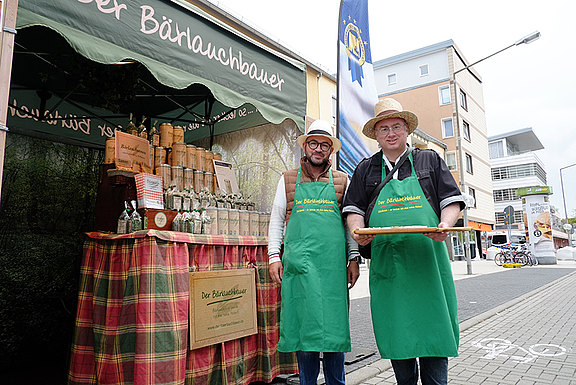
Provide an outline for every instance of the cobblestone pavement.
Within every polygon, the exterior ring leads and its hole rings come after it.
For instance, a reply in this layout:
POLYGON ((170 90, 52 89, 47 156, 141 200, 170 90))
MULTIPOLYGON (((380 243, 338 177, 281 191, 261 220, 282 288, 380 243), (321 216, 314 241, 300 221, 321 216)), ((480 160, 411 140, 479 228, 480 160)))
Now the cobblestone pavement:
MULTIPOLYGON (((562 277, 536 289, 478 315, 461 322, 461 332, 459 356, 449 360, 449 384, 572 384, 576 384, 576 272, 572 269, 562 277)), ((380 359, 347 374, 347 384, 376 385, 395 384, 394 376, 388 360, 380 359)), ((497 286, 492 288, 492 292, 498 292, 497 286)), ((503 273, 493 274, 497 277, 503 273)))

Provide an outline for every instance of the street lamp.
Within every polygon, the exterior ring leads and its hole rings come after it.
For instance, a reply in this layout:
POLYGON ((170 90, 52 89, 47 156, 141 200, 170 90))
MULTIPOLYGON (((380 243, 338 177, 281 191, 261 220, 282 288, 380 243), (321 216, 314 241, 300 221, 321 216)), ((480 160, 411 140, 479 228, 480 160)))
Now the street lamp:
MULTIPOLYGON (((518 40, 512 44, 471 64, 452 72, 450 80, 451 87, 453 90, 455 106, 455 117, 456 121, 455 128, 455 132, 457 140, 457 149, 459 169, 460 188, 463 193, 465 193, 465 185, 464 178, 465 174, 463 164, 462 136, 460 130, 459 114, 458 105, 459 101, 456 84, 456 74, 468 69, 473 66, 487 59, 512 47, 523 44, 528 44, 540 38, 540 32, 536 31, 518 40)), ((472 275, 472 266, 469 247, 469 231, 464 232, 465 240, 464 250, 467 263, 467 274, 472 275)), ((468 216, 467 209, 464 209, 462 215, 464 227, 468 227, 468 216)))
MULTIPOLYGON (((563 170, 570 167, 576 166, 576 163, 571 165, 560 168, 560 177, 562 192, 563 203, 565 212, 566 225, 569 225, 568 218, 567 208, 565 198, 563 181, 562 170, 563 170)), ((569 235, 569 246, 572 246, 572 231, 570 231, 568 235, 569 235)))

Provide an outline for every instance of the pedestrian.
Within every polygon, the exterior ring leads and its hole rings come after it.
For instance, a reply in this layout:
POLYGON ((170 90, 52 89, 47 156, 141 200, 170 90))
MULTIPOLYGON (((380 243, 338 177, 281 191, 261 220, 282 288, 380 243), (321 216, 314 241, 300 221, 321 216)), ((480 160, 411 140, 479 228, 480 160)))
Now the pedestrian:
MULTIPOLYGON (((445 241, 448 235, 445 231, 428 233, 364 235, 352 234, 360 246, 370 245, 371 257, 369 280, 373 328, 381 357, 390 358, 398 384, 418 384, 418 361, 422 384, 447 384, 448 358, 458 355, 459 332, 457 316, 457 303, 449 257, 445 241)), ((418 119, 412 112, 404 111, 400 103, 388 97, 375 104, 375 116, 364 125, 362 134, 377 141, 382 150, 361 161, 353 174, 345 199, 343 212, 351 231, 366 227, 422 226, 445 228, 455 224, 464 205, 464 199, 446 164, 436 152, 407 146, 407 137, 418 127, 418 119), (391 179, 381 187, 380 183, 391 173, 391 179)))
POLYGON ((348 291, 359 278, 359 256, 357 247, 341 216, 342 201, 348 184, 348 174, 332 169, 329 155, 337 152, 342 144, 333 134, 333 128, 328 122, 317 120, 310 125, 306 134, 298 137, 297 144, 305 151, 298 168, 286 171, 279 181, 271 213, 268 248, 270 276, 274 282, 281 285, 281 303, 279 352, 296 352, 298 362, 300 385, 316 384, 320 368, 320 351, 322 355, 324 377, 328 385, 345 383, 344 353, 351 350, 348 312, 349 306, 348 291), (280 250, 284 233, 284 249, 280 259, 280 250))

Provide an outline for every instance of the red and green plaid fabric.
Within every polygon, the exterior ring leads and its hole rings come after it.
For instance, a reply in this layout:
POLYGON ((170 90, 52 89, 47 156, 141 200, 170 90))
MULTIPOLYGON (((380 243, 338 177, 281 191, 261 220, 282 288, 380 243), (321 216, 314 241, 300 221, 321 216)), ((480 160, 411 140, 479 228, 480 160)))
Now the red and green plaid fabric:
POLYGON ((143 231, 122 236, 91 232, 85 244, 75 330, 69 374, 69 384, 246 384, 257 381, 269 382, 278 375, 298 372, 295 355, 278 353, 279 287, 270 281, 267 265, 266 237, 236 237, 197 235, 170 232, 143 231), (199 271, 246 268, 253 267, 257 269, 258 334, 194 350, 188 350, 189 290, 189 268, 199 271))

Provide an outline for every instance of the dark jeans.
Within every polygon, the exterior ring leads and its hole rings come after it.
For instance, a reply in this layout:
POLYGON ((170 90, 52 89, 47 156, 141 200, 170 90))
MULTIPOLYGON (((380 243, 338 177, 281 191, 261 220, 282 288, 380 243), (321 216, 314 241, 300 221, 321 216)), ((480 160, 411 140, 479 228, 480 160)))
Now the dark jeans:
MULTIPOLYGON (((448 376, 448 357, 422 357, 418 359, 420 364, 420 374, 422 385, 446 385, 448 376)), ((418 363, 415 357, 414 359, 398 360, 391 360, 395 375, 398 385, 416 385, 418 381, 418 363)))
MULTIPOLYGON (((345 384, 345 377, 344 362, 345 354, 342 352, 323 352, 323 369, 326 385, 341 385, 345 384)), ((298 351, 297 356, 299 372, 300 385, 316 385, 319 373, 320 359, 320 352, 308 352, 298 351)))

